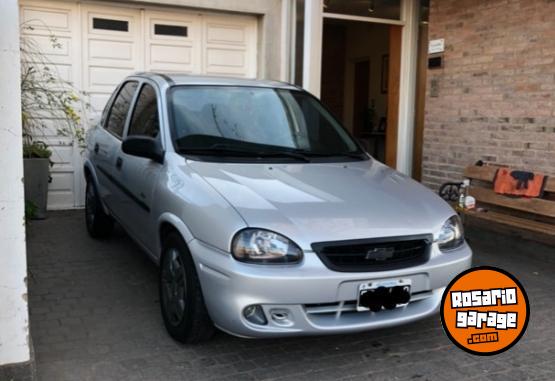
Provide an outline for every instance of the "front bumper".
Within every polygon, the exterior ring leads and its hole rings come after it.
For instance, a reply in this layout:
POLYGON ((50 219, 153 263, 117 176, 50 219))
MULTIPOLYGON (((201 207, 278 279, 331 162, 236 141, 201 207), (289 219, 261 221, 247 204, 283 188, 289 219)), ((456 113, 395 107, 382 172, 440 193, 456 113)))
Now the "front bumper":
POLYGON ((207 245, 197 240, 188 243, 197 268, 207 309, 215 325, 226 332, 243 337, 272 337, 344 333, 363 331, 407 323, 432 315, 438 311, 444 289, 453 278, 471 265, 472 251, 466 243, 460 248, 444 254, 434 244, 430 260, 426 263, 418 266, 389 271, 358 273, 335 272, 327 268, 314 252, 305 252, 302 263, 295 265, 254 265, 236 261, 230 254, 207 245), (408 305, 391 310, 383 310, 377 313, 355 311, 359 285, 370 281, 400 279, 411 279, 411 299, 408 305), (261 305, 268 321, 266 325, 253 324, 244 318, 243 309, 250 305, 261 305))

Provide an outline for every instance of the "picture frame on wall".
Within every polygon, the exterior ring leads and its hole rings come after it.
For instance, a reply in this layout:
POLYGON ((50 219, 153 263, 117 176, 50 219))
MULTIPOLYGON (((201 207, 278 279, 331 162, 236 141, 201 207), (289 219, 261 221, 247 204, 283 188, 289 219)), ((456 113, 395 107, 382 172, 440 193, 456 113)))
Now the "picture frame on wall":
POLYGON ((383 94, 387 94, 388 92, 388 88, 389 66, 389 56, 388 54, 384 54, 383 56, 382 54, 381 73, 381 93, 383 94))

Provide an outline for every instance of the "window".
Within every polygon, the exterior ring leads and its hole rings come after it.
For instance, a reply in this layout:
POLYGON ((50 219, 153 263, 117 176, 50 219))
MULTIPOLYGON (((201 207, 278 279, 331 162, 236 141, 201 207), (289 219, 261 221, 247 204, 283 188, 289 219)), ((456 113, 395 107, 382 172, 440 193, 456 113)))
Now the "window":
POLYGON ((157 103, 156 93, 153 87, 146 83, 142 88, 136 103, 129 130, 128 135, 142 135, 154 138, 158 138, 160 130, 157 103))
POLYGON ((220 145, 231 145, 236 147, 293 151, 317 155, 331 155, 350 153, 358 153, 358 147, 343 128, 320 104, 317 100, 304 92, 281 89, 246 87, 189 86, 185 87, 177 86, 172 89, 171 102, 173 121, 172 126, 177 150, 198 149, 210 149, 220 145))
POLYGON ((138 85, 136 81, 131 81, 125 83, 119 92, 111 108, 110 113, 105 128, 117 137, 122 137, 128 111, 132 100, 138 85))
POLYGON ((128 32, 129 28, 129 21, 110 19, 93 17, 93 29, 98 29, 116 31, 128 32))
POLYGON ((155 24, 154 29, 154 33, 157 35, 175 36, 180 37, 187 37, 188 33, 188 30, 186 26, 171 25, 161 24, 155 24))

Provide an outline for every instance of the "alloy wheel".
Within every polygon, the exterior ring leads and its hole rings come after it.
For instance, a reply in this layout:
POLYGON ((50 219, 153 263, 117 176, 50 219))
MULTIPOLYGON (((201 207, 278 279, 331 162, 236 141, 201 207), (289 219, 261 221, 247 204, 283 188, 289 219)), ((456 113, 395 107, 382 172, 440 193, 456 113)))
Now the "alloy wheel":
POLYGON ((166 257, 163 262, 162 275, 162 301, 165 312, 166 311, 168 320, 172 325, 176 326, 180 324, 185 314, 186 304, 186 278, 185 269, 181 255, 177 249, 172 248, 166 253, 166 257))
POLYGON ((86 221, 89 226, 93 226, 96 215, 96 197, 92 185, 89 184, 87 187, 86 194, 86 203, 85 207, 86 213, 86 221))

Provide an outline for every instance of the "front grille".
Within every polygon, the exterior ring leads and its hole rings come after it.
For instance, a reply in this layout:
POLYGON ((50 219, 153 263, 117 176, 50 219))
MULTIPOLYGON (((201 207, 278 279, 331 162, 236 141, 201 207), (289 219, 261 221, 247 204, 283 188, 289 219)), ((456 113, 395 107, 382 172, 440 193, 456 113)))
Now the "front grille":
POLYGON ((427 262, 429 258, 432 240, 432 235, 393 237, 383 238, 313 243, 312 247, 325 265, 334 271, 349 272, 383 271, 404 268, 419 265, 427 262))

